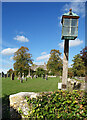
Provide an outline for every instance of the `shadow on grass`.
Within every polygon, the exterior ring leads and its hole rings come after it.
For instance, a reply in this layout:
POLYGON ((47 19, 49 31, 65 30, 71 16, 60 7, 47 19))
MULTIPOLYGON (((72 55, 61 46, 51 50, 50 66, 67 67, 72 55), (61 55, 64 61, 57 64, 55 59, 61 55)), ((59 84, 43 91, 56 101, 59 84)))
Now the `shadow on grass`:
POLYGON ((7 120, 5 119, 10 120, 21 120, 21 116, 15 109, 11 108, 10 109, 10 105, 9 96, 8 95, 4 95, 4 97, 2 97, 2 119, 0 120, 7 120), (11 113, 11 114, 10 115, 10 113, 11 113))
POLYGON ((10 117, 10 107, 9 96, 5 95, 4 96, 3 98, 2 96, 2 120, 7 119, 11 118, 10 117))

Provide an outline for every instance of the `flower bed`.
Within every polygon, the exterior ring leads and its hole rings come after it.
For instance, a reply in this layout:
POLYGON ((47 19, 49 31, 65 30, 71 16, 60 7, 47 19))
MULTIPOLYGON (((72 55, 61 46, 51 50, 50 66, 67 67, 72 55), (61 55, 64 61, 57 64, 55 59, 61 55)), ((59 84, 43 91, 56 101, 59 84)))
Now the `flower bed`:
MULTIPOLYGON (((86 120, 87 116, 87 100, 85 96, 84 97, 84 92, 75 90, 71 92, 59 90, 58 91, 46 93, 44 93, 40 96, 37 96, 37 98, 33 98, 31 99, 27 97, 26 97, 28 105, 29 105, 29 111, 27 116, 24 115, 25 118, 31 118, 35 119, 37 118, 41 120, 41 119, 50 120, 59 119, 60 120, 86 120)), ((22 111, 20 108, 19 112, 23 115, 22 111)))

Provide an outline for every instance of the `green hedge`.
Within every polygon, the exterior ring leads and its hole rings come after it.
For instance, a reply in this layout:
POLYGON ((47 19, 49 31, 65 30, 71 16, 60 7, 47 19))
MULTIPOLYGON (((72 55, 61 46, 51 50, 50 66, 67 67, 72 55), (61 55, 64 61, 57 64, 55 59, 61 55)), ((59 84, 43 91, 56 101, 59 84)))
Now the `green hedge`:
POLYGON ((35 99, 36 98, 30 99, 27 97, 26 98, 29 105, 30 110, 28 115, 27 117, 35 119, 37 118, 41 120, 69 120, 86 120, 87 116, 87 100, 82 91, 79 91, 75 90, 71 92, 59 90, 55 92, 51 92, 44 94, 43 94, 35 99))

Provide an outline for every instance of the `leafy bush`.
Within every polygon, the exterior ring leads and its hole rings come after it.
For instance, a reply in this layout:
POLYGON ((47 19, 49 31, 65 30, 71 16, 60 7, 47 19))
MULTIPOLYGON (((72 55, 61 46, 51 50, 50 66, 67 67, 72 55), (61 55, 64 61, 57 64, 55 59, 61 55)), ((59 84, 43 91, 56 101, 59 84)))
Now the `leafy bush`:
POLYGON ((83 94, 83 93, 84 92, 75 90, 71 92, 59 90, 55 92, 51 92, 43 94, 40 96, 36 98, 30 99, 26 97, 27 101, 29 105, 29 109, 30 109, 29 113, 27 117, 32 118, 37 118, 41 120, 41 119, 44 120, 42 119, 49 120, 57 120, 55 119, 60 120, 86 120, 87 116, 87 100, 83 94))

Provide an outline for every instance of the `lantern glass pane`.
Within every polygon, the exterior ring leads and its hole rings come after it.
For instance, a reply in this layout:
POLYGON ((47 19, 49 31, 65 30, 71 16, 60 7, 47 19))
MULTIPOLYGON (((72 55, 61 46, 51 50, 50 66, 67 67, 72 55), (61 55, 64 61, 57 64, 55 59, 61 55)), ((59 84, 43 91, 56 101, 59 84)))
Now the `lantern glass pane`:
POLYGON ((63 35, 65 36, 69 36, 70 27, 63 27, 63 35))
POLYGON ((64 18, 64 22, 63 25, 69 27, 70 25, 70 19, 66 18, 64 18))
POLYGON ((72 27, 71 30, 71 36, 77 36, 78 34, 78 32, 76 31, 78 31, 77 28, 78 27, 72 27))
POLYGON ((72 19, 71 26, 77 26, 77 19, 72 19))
POLYGON ((76 27, 63 27, 63 31, 62 32, 63 36, 77 36, 78 34, 78 28, 76 27))

